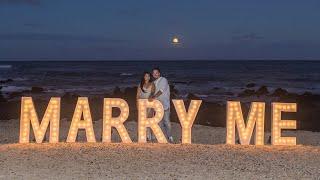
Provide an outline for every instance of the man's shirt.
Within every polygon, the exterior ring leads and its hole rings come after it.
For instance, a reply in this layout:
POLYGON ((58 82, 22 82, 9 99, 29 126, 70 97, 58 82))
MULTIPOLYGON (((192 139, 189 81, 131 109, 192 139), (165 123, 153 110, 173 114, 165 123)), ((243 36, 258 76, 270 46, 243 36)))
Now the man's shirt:
POLYGON ((154 81, 155 87, 155 93, 158 93, 156 92, 160 91, 163 93, 155 99, 159 100, 162 103, 164 110, 168 110, 170 107, 170 88, 167 79, 163 77, 160 77, 154 81))

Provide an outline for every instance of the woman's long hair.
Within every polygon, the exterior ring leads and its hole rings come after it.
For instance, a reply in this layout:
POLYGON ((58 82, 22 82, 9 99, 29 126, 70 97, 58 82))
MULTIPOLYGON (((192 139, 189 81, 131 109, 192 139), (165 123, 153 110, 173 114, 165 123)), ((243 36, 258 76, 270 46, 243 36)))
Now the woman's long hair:
POLYGON ((142 79, 141 77, 140 88, 145 94, 144 88, 143 90, 143 87, 145 83, 145 79, 144 78, 146 74, 149 74, 150 78, 149 82, 153 81, 151 79, 151 73, 146 71, 143 73, 142 79))

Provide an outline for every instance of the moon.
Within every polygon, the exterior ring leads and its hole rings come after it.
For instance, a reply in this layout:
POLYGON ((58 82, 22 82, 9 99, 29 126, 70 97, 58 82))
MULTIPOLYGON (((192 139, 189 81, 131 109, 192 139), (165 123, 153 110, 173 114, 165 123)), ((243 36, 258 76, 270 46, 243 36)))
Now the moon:
POLYGON ((175 44, 179 44, 180 41, 179 40, 177 37, 173 37, 175 38, 172 38, 172 43, 175 44))

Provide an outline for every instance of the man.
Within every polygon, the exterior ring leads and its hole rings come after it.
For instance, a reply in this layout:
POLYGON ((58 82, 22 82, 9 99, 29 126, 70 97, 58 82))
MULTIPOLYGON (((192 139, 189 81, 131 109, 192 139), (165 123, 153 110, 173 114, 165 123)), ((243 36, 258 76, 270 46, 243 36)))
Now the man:
POLYGON ((161 77, 161 73, 159 68, 154 68, 152 71, 152 75, 155 80, 154 82, 155 86, 155 94, 148 99, 150 100, 155 99, 159 100, 162 104, 164 109, 164 115, 162 120, 161 120, 159 125, 165 134, 165 135, 170 143, 173 143, 173 138, 171 134, 170 112, 170 88, 167 79, 163 77, 161 77))

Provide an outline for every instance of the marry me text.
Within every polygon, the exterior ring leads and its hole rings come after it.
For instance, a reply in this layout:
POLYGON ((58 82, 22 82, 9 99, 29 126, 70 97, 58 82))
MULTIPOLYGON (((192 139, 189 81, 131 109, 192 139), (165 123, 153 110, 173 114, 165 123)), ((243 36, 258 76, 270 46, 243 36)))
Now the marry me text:
MULTIPOLYGON (((36 143, 42 143, 48 128, 50 125, 49 136, 49 143, 59 143, 60 102, 60 97, 52 97, 49 102, 43 118, 40 122, 33 102, 32 97, 22 97, 21 106, 20 131, 19 143, 29 143, 31 124, 36 143)), ((265 102, 252 102, 246 122, 243 116, 240 102, 236 101, 227 101, 227 108, 226 131, 226 144, 235 144, 236 132, 238 135, 240 144, 245 145, 249 144, 255 128, 255 145, 264 145, 264 132, 265 106, 265 102)), ((124 124, 129 115, 129 108, 128 104, 125 100, 118 98, 104 98, 103 111, 103 121, 102 142, 111 143, 111 129, 115 128, 119 134, 123 143, 133 143, 124 124), (112 108, 119 108, 120 112, 119 116, 115 117, 112 116, 112 108)), ((162 104, 157 100, 149 101, 146 99, 140 99, 138 102, 138 143, 145 143, 147 128, 151 129, 159 143, 167 143, 167 139, 158 124, 163 119, 164 111, 162 104), (152 108, 155 112, 153 117, 147 117, 147 108, 152 108)), ((296 145, 296 137, 281 137, 281 129, 296 129, 296 120, 282 120, 281 115, 282 112, 297 112, 297 107, 296 103, 272 103, 271 136, 271 145, 296 145)), ((93 126, 88 98, 86 97, 79 97, 76 105, 67 137, 66 142, 75 142, 79 129, 85 130, 87 142, 96 142, 96 138, 93 126)), ((191 100, 189 107, 186 109, 183 100, 172 100, 180 122, 182 130, 181 140, 183 144, 190 144, 192 135, 192 127, 202 102, 201 100, 191 100)))

